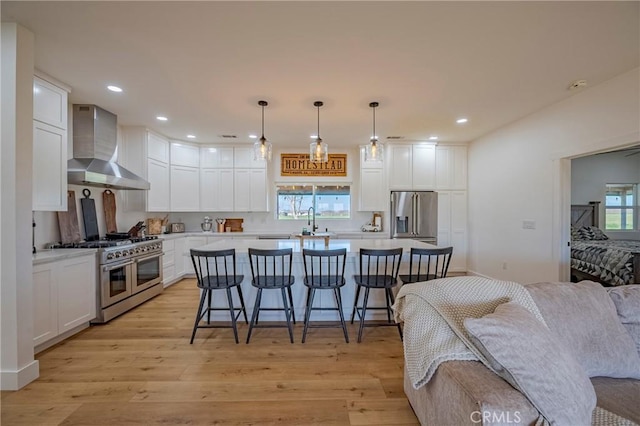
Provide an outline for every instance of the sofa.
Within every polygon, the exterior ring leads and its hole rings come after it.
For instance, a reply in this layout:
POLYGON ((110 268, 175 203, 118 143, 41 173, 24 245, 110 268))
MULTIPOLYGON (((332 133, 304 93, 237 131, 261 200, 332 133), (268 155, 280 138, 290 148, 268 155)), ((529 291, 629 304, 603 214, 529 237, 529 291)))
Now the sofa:
MULTIPOLYGON (((568 397, 567 402, 558 403, 561 409, 590 403, 588 394, 592 392, 590 422, 573 414, 548 424, 640 424, 640 285, 623 286, 607 289, 594 282, 575 283, 537 283, 524 286, 546 323, 544 327, 555 341, 557 352, 543 349, 543 355, 552 352, 552 361, 564 354, 564 362, 578 365, 571 374, 585 377, 587 383, 573 388, 571 392, 558 389, 558 395, 550 395, 549 399, 568 397), (574 402, 571 398, 576 396, 579 401, 574 402)), ((429 378, 416 386, 416 380, 411 378, 405 361, 404 390, 417 417, 422 425, 535 425, 547 419, 538 408, 544 405, 526 395, 519 381, 512 381, 499 366, 481 356, 482 360, 449 360, 439 363, 429 378)), ((533 382, 553 382, 554 377, 544 377, 548 372, 544 363, 533 374, 525 372, 533 382)), ((481 348, 480 353, 486 348, 473 335, 473 322, 479 319, 464 319, 464 334, 481 348)), ((497 342, 512 351, 517 342, 497 342)), ((528 339, 534 338, 528 326, 522 333, 528 339)), ((403 317, 400 313, 396 319, 411 321, 410 316, 403 317)), ((516 355, 530 350, 520 348, 516 355)), ((488 332, 496 339, 495 329, 488 332)), ((408 346, 405 341, 405 358, 408 346)), ((549 371, 553 371, 554 366, 549 366, 549 371)), ((545 346, 539 342, 534 346, 545 346)), ((558 388, 563 386, 561 379, 558 388)))

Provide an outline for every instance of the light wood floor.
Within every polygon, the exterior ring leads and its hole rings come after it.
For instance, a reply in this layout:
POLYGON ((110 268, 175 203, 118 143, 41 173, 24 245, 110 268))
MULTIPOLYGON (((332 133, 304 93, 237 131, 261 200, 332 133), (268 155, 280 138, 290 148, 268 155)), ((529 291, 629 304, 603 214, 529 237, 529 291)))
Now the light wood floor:
MULTIPOLYGON (((395 327, 366 328, 362 344, 355 343, 358 331, 354 325, 349 328, 351 343, 345 343, 340 328, 310 329, 306 344, 301 344, 302 325, 299 321, 295 329, 295 343, 290 345, 286 329, 255 329, 250 344, 234 344, 232 329, 200 329, 192 346, 189 341, 198 299, 198 292, 193 279, 186 279, 168 288, 156 298, 105 325, 92 327, 35 357, 40 361, 40 378, 17 392, 1 392, 1 425, 69 425, 232 424, 255 425, 273 424, 296 425, 412 425, 419 424, 403 392, 403 356, 402 345, 395 327)), ((247 326, 243 323, 239 331, 241 342, 246 338, 247 326)))

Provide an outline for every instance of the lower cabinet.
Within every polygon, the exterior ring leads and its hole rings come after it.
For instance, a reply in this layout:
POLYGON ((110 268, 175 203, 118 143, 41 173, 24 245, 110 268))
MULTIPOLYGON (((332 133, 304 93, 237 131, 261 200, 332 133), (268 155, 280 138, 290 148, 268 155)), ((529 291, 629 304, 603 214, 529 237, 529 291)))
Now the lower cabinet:
POLYGON ((83 325, 87 325, 96 315, 96 288, 97 274, 95 253, 85 256, 65 259, 48 263, 33 265, 34 346, 38 346, 83 325))
POLYGON ((453 253, 450 265, 449 270, 453 272, 465 272, 467 269, 467 195, 466 191, 438 191, 438 224, 437 245, 441 247, 453 246, 453 253))

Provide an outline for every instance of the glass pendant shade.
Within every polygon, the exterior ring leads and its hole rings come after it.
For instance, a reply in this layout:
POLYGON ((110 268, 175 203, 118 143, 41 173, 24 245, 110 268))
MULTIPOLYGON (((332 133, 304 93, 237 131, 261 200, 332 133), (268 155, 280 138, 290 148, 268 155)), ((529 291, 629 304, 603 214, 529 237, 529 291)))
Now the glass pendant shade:
POLYGON ((328 162, 328 145, 318 138, 318 139, 310 144, 310 161, 313 163, 319 163, 328 162))
POLYGON ((272 144, 262 137, 258 142, 255 142, 253 146, 254 160, 259 161, 257 160, 261 160, 270 161, 272 158, 272 144))
POLYGON ((253 146, 254 160, 259 161, 270 161, 272 157, 272 144, 265 138, 264 133, 264 107, 268 105, 268 102, 262 100, 258 102, 262 109, 262 130, 261 137, 253 146))
POLYGON ((384 145, 380 143, 375 139, 372 139, 370 143, 365 146, 365 161, 370 162, 379 162, 383 161, 384 153, 384 145))
POLYGON ((320 101, 313 102, 316 107, 318 112, 317 127, 317 132, 315 141, 310 144, 310 162, 315 163, 321 163, 328 162, 328 145, 322 141, 320 136, 319 123, 319 112, 320 108, 324 103, 320 101))
POLYGON ((373 109, 373 135, 370 140, 370 143, 365 146, 365 154, 364 158, 365 162, 379 162, 383 161, 384 148, 383 144, 378 142, 375 127, 375 108, 379 106, 379 102, 372 102, 368 105, 373 109))

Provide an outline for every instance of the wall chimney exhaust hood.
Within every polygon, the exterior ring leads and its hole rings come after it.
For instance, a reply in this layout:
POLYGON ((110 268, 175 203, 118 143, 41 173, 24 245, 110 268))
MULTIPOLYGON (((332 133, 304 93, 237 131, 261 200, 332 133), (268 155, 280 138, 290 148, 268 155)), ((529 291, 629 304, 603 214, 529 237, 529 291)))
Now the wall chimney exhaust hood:
POLYGON ((67 162, 68 184, 132 190, 148 190, 150 186, 149 182, 126 169, 116 163, 117 153, 117 116, 95 105, 89 105, 73 104, 73 158, 67 162))

